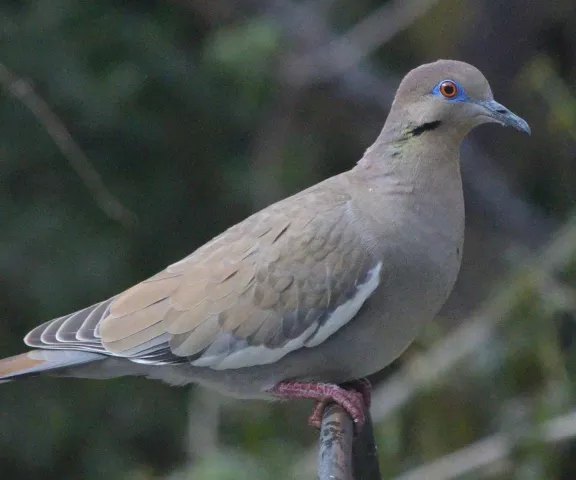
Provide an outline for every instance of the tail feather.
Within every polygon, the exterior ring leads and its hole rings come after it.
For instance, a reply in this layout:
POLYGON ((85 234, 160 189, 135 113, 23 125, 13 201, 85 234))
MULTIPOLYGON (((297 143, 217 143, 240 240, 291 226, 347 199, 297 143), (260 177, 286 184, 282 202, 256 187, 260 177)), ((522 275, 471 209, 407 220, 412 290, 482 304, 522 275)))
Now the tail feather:
POLYGON ((0 383, 15 379, 15 378, 46 373, 68 367, 105 359, 106 357, 100 354, 83 351, 61 350, 33 350, 22 354, 0 360, 0 383))

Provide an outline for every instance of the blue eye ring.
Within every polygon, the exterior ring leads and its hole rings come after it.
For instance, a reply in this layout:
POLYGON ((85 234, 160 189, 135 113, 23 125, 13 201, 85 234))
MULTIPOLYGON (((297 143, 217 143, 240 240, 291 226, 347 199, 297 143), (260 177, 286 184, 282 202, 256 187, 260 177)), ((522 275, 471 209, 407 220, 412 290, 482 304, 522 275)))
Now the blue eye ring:
POLYGON ((434 88, 431 93, 442 98, 447 101, 457 102, 462 101, 467 101, 468 97, 463 89, 459 83, 453 80, 449 79, 444 79, 437 84, 434 88))

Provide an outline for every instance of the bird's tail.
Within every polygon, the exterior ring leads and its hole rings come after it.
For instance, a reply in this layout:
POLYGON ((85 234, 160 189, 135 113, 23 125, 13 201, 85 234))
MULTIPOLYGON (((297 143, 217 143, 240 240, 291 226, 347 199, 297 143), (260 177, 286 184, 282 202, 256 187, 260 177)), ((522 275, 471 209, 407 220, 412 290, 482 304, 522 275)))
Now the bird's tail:
POLYGON ((33 350, 22 354, 0 360, 0 383, 23 377, 60 370, 65 368, 105 359, 105 356, 95 353, 83 351, 61 350, 33 350))

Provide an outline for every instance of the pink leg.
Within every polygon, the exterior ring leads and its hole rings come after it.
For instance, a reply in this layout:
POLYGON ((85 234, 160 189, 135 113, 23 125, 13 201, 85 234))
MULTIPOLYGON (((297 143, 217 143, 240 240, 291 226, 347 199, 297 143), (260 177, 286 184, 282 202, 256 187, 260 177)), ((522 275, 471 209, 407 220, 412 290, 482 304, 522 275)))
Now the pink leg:
POLYGON ((331 399, 323 399, 325 400, 317 401, 315 404, 312 412, 308 419, 308 424, 314 427, 319 429, 321 426, 324 410, 329 402, 330 404, 331 399))
POLYGON ((349 386, 360 393, 364 399, 364 403, 367 409, 369 409, 371 405, 372 387, 371 382, 366 378, 362 378, 345 384, 345 387, 349 386))
MULTIPOLYGON (((361 394, 366 408, 369 409, 371 405, 372 386, 370 382, 367 378, 363 378, 349 382, 343 385, 344 388, 350 388, 361 394)), ((309 424, 318 428, 320 427, 325 406, 333 399, 324 399, 324 400, 316 402, 312 413, 308 420, 309 424)))
POLYGON ((285 381, 278 384, 269 391, 274 395, 281 398, 304 398, 318 401, 308 422, 313 426, 319 428, 321 423, 323 411, 327 403, 332 402, 339 404, 353 419, 358 428, 361 428, 365 421, 365 402, 363 393, 358 392, 354 390, 347 390, 335 384, 285 381))

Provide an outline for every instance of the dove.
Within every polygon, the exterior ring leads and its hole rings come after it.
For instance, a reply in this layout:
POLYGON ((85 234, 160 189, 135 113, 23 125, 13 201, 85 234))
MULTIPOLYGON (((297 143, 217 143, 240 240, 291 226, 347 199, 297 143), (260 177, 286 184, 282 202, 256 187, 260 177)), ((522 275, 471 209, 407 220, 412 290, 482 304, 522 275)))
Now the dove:
POLYGON ((489 83, 478 69, 461 61, 441 60, 415 68, 402 80, 381 133, 352 170, 341 173, 255 213, 164 270, 112 298, 37 326, 24 339, 32 350, 0 361, 0 379, 4 381, 44 374, 58 376, 102 379, 130 375, 144 376, 176 385, 195 383, 240 398, 308 398, 318 402, 310 422, 318 426, 324 405, 330 401, 340 404, 361 428, 370 402, 370 383, 364 379, 395 360, 415 338, 421 325, 434 318, 452 290, 461 264, 464 232, 464 204, 459 162, 460 142, 474 127, 486 123, 496 123, 531 133, 525 121, 494 100, 489 83))

